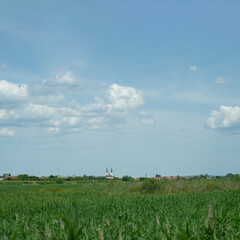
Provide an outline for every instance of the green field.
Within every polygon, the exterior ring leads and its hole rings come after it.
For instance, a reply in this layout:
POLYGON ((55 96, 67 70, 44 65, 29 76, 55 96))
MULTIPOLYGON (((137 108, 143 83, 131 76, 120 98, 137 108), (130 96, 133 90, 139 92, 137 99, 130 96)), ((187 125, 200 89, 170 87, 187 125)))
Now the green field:
POLYGON ((221 190, 213 191, 166 194, 156 192, 152 194, 142 193, 138 191, 140 183, 116 181, 88 182, 70 184, 54 184, 42 185, 34 184, 28 185, 0 184, 0 239, 105 239, 218 239, 240 239, 240 190, 221 190))

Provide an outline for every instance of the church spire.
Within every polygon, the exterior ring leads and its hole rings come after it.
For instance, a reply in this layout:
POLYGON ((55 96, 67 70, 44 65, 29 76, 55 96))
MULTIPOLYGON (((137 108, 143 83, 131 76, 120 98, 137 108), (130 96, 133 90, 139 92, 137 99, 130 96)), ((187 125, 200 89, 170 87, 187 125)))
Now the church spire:
POLYGON ((111 172, 108 171, 108 168, 106 168, 106 178, 109 179, 114 179, 113 173, 113 169, 111 167, 111 172))
POLYGON ((108 168, 106 168, 106 178, 108 178, 109 177, 108 168))

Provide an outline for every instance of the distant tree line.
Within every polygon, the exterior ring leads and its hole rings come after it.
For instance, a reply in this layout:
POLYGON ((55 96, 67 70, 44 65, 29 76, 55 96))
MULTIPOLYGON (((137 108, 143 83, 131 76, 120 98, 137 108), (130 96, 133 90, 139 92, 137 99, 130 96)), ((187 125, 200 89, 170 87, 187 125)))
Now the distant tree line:
MULTIPOLYGON (((42 181, 51 182, 62 183, 70 181, 89 181, 94 180, 99 181, 108 180, 103 176, 94 176, 90 175, 90 176, 85 175, 81 176, 76 176, 62 177, 58 175, 50 175, 49 177, 45 177, 31 176, 27 174, 21 174, 17 176, 11 176, 11 174, 9 173, 3 175, 4 179, 10 181, 39 181, 44 182, 42 181)), ((118 178, 114 178, 114 180, 121 180, 118 178)))
MULTIPOLYGON (((6 173, 2 176, 6 179, 4 180, 13 181, 31 181, 52 182, 61 183, 73 181, 101 181, 105 181, 107 180, 105 176, 94 176, 90 175, 90 176, 85 175, 81 176, 76 176, 62 177, 58 175, 51 175, 47 177, 42 177, 34 176, 26 174, 21 174, 17 176, 13 176, 9 173, 6 173)), ((207 174, 201 174, 197 176, 186 177, 180 178, 179 176, 174 179, 175 180, 196 180, 205 179, 222 178, 226 178, 231 179, 235 181, 239 181, 240 183, 240 174, 235 174, 229 173, 224 176, 210 176, 207 174)), ((136 180, 135 179, 134 178, 128 175, 126 175, 121 178, 119 178, 115 177, 114 180, 121 180, 125 182, 132 181, 136 180)), ((156 178, 166 179, 166 180, 170 178, 168 177, 161 177, 161 175, 157 174, 156 173, 156 178)), ((137 180, 142 181, 143 181, 150 178, 141 177, 137 179, 137 180)))

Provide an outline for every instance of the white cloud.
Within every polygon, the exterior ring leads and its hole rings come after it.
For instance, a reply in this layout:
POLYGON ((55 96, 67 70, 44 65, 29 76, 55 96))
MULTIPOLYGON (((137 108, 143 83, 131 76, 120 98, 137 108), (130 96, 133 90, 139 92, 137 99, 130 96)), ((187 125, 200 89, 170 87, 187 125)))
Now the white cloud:
POLYGON ((227 80, 222 77, 219 77, 215 80, 214 84, 217 85, 221 85, 226 84, 229 82, 227 80))
POLYGON ((54 127, 72 127, 81 124, 81 117, 82 113, 75 109, 70 108, 58 107, 51 107, 46 105, 34 104, 30 103, 17 109, 12 109, 8 110, 4 109, 0 109, 0 122, 4 123, 5 122, 9 122, 7 123, 16 126, 22 125, 29 126, 35 125, 39 127, 47 127, 45 126, 54 127))
POLYGON ((6 100, 19 100, 27 97, 28 95, 28 86, 24 84, 18 84, 9 82, 5 80, 0 80, 0 101, 1 99, 6 100))
POLYGON ((106 97, 109 102, 110 102, 108 106, 109 110, 127 110, 136 108, 144 103, 142 92, 130 87, 120 86, 117 84, 112 84, 106 92, 106 97))
POLYGON ((221 106, 219 110, 220 111, 212 111, 210 115, 205 121, 206 126, 212 129, 226 129, 236 127, 240 128, 240 107, 238 106, 233 106, 235 107, 229 106, 221 106))
POLYGON ((49 118, 57 115, 57 109, 46 105, 34 104, 30 103, 24 106, 19 109, 15 110, 11 110, 9 111, 9 115, 14 119, 29 119, 27 120, 34 119, 40 119, 49 118))
POLYGON ((84 79, 79 79, 74 77, 71 71, 67 71, 59 74, 55 74, 47 78, 42 81, 42 84, 37 84, 30 87, 30 92, 34 95, 44 94, 42 95, 52 94, 55 92, 63 92, 61 93, 68 91, 82 91, 88 87, 96 88, 96 86, 91 86, 91 82, 82 80, 84 79))
POLYGON ((50 134, 56 134, 60 132, 60 129, 58 128, 48 127, 47 129, 47 133, 50 134))
POLYGON ((7 112, 3 111, 2 113, 3 117, 7 117, 11 120, 15 120, 17 125, 18 123, 17 121, 22 124, 26 123, 27 124, 32 124, 30 123, 40 126, 44 126, 48 125, 55 126, 61 126, 68 127, 77 125, 78 122, 80 122, 80 118, 81 112, 77 111, 76 109, 60 107, 51 107, 46 105, 34 104, 30 103, 26 105, 25 105, 19 109, 10 110, 7 112))
POLYGON ((79 117, 70 116, 67 116, 58 118, 60 120, 50 120, 50 124, 54 126, 65 127, 73 127, 77 126, 81 124, 81 118, 79 117))
POLYGON ((1 120, 5 120, 9 119, 9 115, 7 110, 5 109, 0 109, 0 122, 1 120))
POLYGON ((103 112, 107 111, 108 107, 106 102, 100 98, 95 98, 95 102, 91 103, 89 103, 81 108, 82 111, 85 112, 103 112))
POLYGON ((15 134, 14 130, 10 130, 6 128, 2 128, 1 130, 0 128, 0 137, 13 137, 15 134))
MULTIPOLYGON (((18 101, 14 104, 6 104, 0 111, 0 122, 1 126, 28 127, 34 127, 45 128, 47 133, 54 134, 68 132, 76 132, 76 129, 106 129, 118 131, 122 129, 131 129, 127 125, 131 122, 129 116, 131 112, 136 114, 136 116, 145 118, 145 124, 151 124, 151 120, 147 117, 145 112, 141 111, 138 115, 135 109, 144 103, 142 92, 134 88, 124 86, 120 86, 116 84, 110 85, 105 92, 105 96, 102 98, 95 98, 95 101, 88 103, 84 105, 80 105, 77 101, 68 101, 63 94, 54 95, 48 94, 41 95, 35 91, 33 95, 30 86, 12 83, 2 80, 0 83, 0 97, 15 99, 15 100, 24 98, 26 101, 18 101)), ((58 84, 72 84, 71 76, 69 72, 65 75, 55 79, 58 84)), ((38 86, 41 88, 46 82, 38 86)), ((52 85, 49 89, 55 89, 52 85)), ((63 90, 66 88, 58 88, 63 90)))
POLYGON ((196 65, 192 66, 190 66, 189 70, 193 72, 199 71, 198 70, 198 69, 196 65))
POLYGON ((94 124, 100 124, 104 122, 104 118, 102 117, 93 117, 95 118, 91 118, 89 121, 89 123, 94 124))
POLYGON ((71 72, 69 71, 66 72, 62 74, 58 74, 54 75, 51 77, 47 79, 44 79, 43 82, 44 84, 49 85, 75 85, 76 83, 75 79, 73 77, 71 72))

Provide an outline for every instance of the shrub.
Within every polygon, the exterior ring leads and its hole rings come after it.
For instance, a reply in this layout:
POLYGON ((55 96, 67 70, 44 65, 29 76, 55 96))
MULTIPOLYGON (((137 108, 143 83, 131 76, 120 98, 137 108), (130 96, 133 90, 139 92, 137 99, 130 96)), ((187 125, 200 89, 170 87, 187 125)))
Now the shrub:
POLYGON ((133 184, 129 187, 129 191, 133 193, 140 193, 142 190, 142 184, 139 182, 133 184))
POLYGON ((56 183, 61 184, 65 183, 63 182, 65 181, 61 178, 57 178, 59 179, 56 179, 56 183))
POLYGON ((234 181, 236 182, 240 182, 240 175, 239 174, 235 174, 233 178, 234 181))
POLYGON ((122 177, 122 181, 132 181, 134 179, 130 176, 126 176, 128 175, 122 177))
POLYGON ((160 182, 159 184, 158 180, 152 179, 145 179, 142 184, 142 192, 145 193, 153 193, 158 189, 160 188, 160 182))

